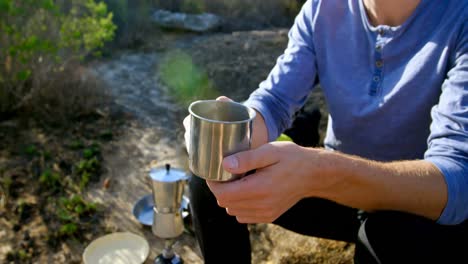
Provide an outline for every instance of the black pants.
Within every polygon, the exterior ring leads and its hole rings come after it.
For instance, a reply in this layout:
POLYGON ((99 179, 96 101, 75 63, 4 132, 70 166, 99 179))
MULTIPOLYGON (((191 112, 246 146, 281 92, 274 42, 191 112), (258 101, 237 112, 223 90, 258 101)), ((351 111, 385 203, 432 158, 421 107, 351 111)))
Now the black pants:
MULTIPOLYGON (((387 211, 371 213, 364 213, 355 209, 343 206, 327 200, 312 198, 302 200, 281 216, 273 223, 300 234, 355 243, 355 263, 468 263, 468 221, 462 224, 454 226, 448 226, 440 225, 431 220, 414 215, 399 212, 387 211)), ((195 231, 204 259, 205 263, 234 263, 238 264, 251 263, 251 249, 247 225, 238 223, 234 217, 228 215, 224 209, 218 206, 215 198, 207 187, 205 181, 193 175, 189 182, 191 214, 195 231)))

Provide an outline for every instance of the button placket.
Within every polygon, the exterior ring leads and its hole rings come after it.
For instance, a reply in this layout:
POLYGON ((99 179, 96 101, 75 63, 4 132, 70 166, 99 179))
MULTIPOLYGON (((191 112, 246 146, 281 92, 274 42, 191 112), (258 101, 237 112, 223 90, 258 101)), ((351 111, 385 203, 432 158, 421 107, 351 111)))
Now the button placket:
MULTIPOLYGON (((382 51, 384 43, 384 40, 379 36, 381 35, 377 36, 377 40, 375 48, 375 54, 374 59, 375 57, 374 66, 374 72, 369 93, 370 96, 375 96, 378 94, 382 84, 383 74, 383 68, 384 62, 382 58, 382 51)), ((382 30, 383 32, 383 29, 379 29, 379 31, 382 30)))

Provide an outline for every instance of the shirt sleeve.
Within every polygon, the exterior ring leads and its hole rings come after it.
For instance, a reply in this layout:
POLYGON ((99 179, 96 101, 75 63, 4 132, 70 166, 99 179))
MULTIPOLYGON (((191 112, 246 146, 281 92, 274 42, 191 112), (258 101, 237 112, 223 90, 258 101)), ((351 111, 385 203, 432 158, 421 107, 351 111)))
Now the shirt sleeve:
POLYGON ((448 72, 447 77, 442 86, 442 92, 438 104, 434 106, 431 112, 432 119, 431 132, 428 141, 428 149, 425 154, 425 160, 431 162, 437 166, 444 176, 448 191, 448 201, 438 221, 441 224, 451 225, 461 223, 468 218, 468 28, 465 26, 461 33, 455 49, 454 58, 451 70, 448 72))
POLYGON ((287 48, 282 55, 278 58, 275 66, 270 73, 266 80, 260 83, 259 88, 252 93, 244 104, 257 110, 264 117, 268 132, 268 137, 269 141, 273 141, 287 128, 291 125, 293 115, 299 108, 305 104, 308 95, 313 87, 316 76, 316 69, 315 52, 313 44, 312 35, 313 10, 312 1, 308 0, 303 6, 288 34, 289 40, 287 48))

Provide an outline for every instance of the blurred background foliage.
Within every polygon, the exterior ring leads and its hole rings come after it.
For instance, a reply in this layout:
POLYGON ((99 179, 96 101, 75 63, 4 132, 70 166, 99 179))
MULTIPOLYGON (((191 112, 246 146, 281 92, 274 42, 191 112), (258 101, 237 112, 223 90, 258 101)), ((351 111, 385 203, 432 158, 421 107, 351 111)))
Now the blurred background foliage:
POLYGON ((158 32, 151 20, 151 13, 157 9, 163 9, 174 12, 180 12, 193 14, 204 13, 204 12, 213 13, 222 17, 224 21, 221 31, 228 32, 242 30, 250 30, 268 27, 289 27, 292 23, 295 16, 299 11, 302 5, 307 0, 265 0, 261 1, 241 0, 103 0, 107 5, 109 10, 113 13, 113 21, 118 27, 115 40, 112 47, 125 48, 135 48, 140 46, 158 32))
POLYGON ((116 27, 112 21, 113 17, 109 12, 105 3, 92 0, 55 1, 51 0, 0 0, 0 114, 4 115, 19 110, 32 110, 31 112, 42 112, 43 114, 57 112, 57 108, 64 107, 67 113, 80 113, 82 109, 88 109, 79 104, 96 92, 95 89, 83 89, 86 76, 84 71, 80 66, 80 62, 90 55, 98 55, 105 42, 113 39, 116 27), (72 92, 80 89, 80 94, 72 92), (37 106, 39 100, 41 107, 37 106))
MULTIPOLYGON (((207 12, 222 16, 224 23, 220 31, 227 32, 275 27, 289 27, 305 0, 266 0, 262 1, 240 0, 0 0, 0 119, 20 113, 25 113, 29 116, 36 115, 41 119, 62 122, 71 118, 92 112, 100 102, 107 97, 106 89, 85 65, 86 61, 102 54, 108 57, 118 50, 136 49, 146 45, 153 51, 163 32, 151 21, 151 13, 157 9, 164 9, 175 12, 198 13, 207 12)), ((173 90, 179 100, 186 101, 192 93, 200 93, 200 89, 191 91, 194 86, 205 85, 202 92, 211 95, 213 89, 206 75, 192 63, 188 55, 175 52, 169 54, 164 61, 169 64, 162 67, 163 79, 173 90), (173 73, 178 66, 185 70, 183 75, 173 73)))
MULTIPOLYGON (((151 20, 152 12, 158 9, 192 14, 205 13, 213 13, 223 18, 223 24, 220 29, 221 32, 227 32, 263 29, 277 27, 290 27, 305 0, 267 0, 261 1, 239 0, 132 0, 106 0, 109 10, 113 12, 114 17, 113 21, 118 27, 115 39, 111 46, 120 49, 137 49, 141 47, 145 50, 155 51, 147 46, 154 47, 156 42, 164 42, 162 35, 168 33, 166 29, 161 31, 151 20)), ((205 70, 194 62, 192 58, 188 53, 174 47, 165 53, 157 73, 173 98, 182 105, 186 105, 193 100, 205 98, 215 98, 219 92, 205 70)))
POLYGON ((272 25, 279 25, 286 21, 278 21, 279 18, 290 17, 295 15, 306 0, 266 0, 262 1, 240 0, 174 0, 170 1, 164 0, 153 0, 156 7, 176 12, 195 13, 199 13, 206 12, 215 13, 224 17, 250 18, 259 21, 272 25))
POLYGON ((258 29, 258 27, 289 27, 302 5, 307 0, 265 0, 261 1, 243 0, 173 0, 169 1, 165 0, 154 0, 155 7, 175 12, 196 13, 200 13, 207 12, 216 14, 222 16, 225 20, 224 31, 241 30, 245 30, 258 29))
POLYGON ((104 2, 107 4, 108 8, 113 14, 113 23, 117 26, 116 37, 111 46, 113 48, 135 48, 141 46, 147 37, 147 34, 153 34, 156 32, 152 29, 153 27, 151 21, 151 11, 153 11, 155 7, 153 0, 105 0, 104 2))

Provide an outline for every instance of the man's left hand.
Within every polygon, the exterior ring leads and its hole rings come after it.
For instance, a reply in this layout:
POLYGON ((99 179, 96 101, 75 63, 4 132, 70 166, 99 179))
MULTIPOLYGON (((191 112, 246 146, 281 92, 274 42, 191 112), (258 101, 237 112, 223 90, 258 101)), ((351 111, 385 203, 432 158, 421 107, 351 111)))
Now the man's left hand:
POLYGON ((242 223, 271 223, 301 199, 308 193, 306 181, 311 172, 310 167, 312 160, 305 162, 307 154, 307 149, 290 142, 276 142, 263 145, 256 149, 237 153, 225 158, 223 162, 224 169, 232 173, 238 174, 242 174, 256 169, 254 173, 232 182, 221 182, 207 181, 209 187, 216 197, 218 201, 219 206, 224 207, 229 215, 236 216, 237 220, 242 223))

